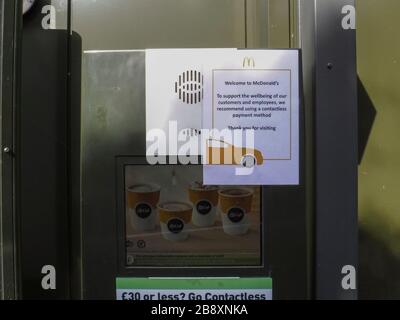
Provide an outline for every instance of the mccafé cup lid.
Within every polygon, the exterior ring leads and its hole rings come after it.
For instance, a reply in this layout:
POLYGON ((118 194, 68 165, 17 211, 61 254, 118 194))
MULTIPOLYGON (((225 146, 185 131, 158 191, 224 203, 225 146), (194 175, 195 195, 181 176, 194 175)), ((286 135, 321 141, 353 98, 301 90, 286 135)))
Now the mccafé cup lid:
POLYGON ((142 184, 136 184, 129 187, 128 187, 127 191, 129 192, 136 193, 146 193, 157 192, 161 190, 161 188, 159 185, 155 184, 147 183, 149 184, 144 183, 142 184))
POLYGON ((250 189, 246 188, 225 188, 227 189, 223 189, 219 190, 219 195, 225 197, 230 198, 245 197, 252 196, 254 193, 254 191, 250 189))
POLYGON ((192 183, 191 182, 190 188, 191 190, 196 191, 214 191, 219 189, 219 187, 218 186, 214 186, 204 185, 202 182, 196 181, 192 183))
POLYGON ((182 220, 186 223, 190 223, 192 218, 192 213, 193 207, 189 204, 184 202, 176 201, 168 201, 170 202, 165 202, 158 205, 159 213, 161 222, 166 223, 171 219, 177 218, 182 220))
POLYGON ((182 212, 192 210, 193 206, 189 204, 184 202, 174 201, 169 201, 171 202, 167 202, 159 204, 158 208, 166 212, 182 212))
POLYGON ((247 213, 251 212, 252 201, 254 193, 251 189, 236 187, 238 188, 232 188, 220 190, 219 193, 220 207, 223 213, 228 214, 231 210, 235 209, 240 209, 247 213))
POLYGON ((189 197, 190 201, 194 204, 196 204, 200 201, 207 201, 212 203, 212 205, 217 206, 218 204, 218 193, 219 187, 217 186, 211 186, 205 185, 201 182, 193 182, 190 187, 189 190, 189 197))

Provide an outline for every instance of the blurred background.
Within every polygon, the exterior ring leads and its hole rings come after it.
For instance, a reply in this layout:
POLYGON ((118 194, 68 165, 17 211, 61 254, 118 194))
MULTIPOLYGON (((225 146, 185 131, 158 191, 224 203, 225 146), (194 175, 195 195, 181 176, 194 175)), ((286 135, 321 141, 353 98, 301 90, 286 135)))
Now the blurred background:
POLYGON ((359 83, 359 102, 360 146, 365 146, 364 150, 360 147, 359 188, 359 206, 360 252, 359 287, 360 298, 400 299, 400 145, 399 141, 400 133, 400 92, 399 88, 400 78, 400 41, 397 33, 400 28, 400 0, 356 0, 357 16, 357 52, 359 83))

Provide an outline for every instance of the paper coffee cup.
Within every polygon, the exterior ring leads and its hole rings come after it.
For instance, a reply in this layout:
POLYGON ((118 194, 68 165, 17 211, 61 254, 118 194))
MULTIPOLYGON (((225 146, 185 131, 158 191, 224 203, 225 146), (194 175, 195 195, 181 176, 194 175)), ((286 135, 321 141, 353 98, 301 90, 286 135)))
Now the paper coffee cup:
POLYGON ((219 191, 219 205, 221 212, 224 232, 229 235, 243 235, 247 233, 251 225, 249 215, 251 212, 252 202, 254 193, 252 190, 243 188, 234 188, 230 189, 224 189, 219 191))
POLYGON ((189 198, 193 205, 193 210, 192 223, 199 227, 210 227, 214 225, 216 221, 217 217, 218 195, 218 186, 205 186, 201 183, 197 182, 193 182, 189 189, 189 198))
POLYGON ((171 202, 173 201, 163 203, 158 206, 160 221, 161 231, 164 238, 168 240, 175 241, 182 241, 187 239, 189 235, 188 230, 190 226, 192 218, 192 214, 193 208, 190 204, 182 202, 171 202))
POLYGON ((156 228, 157 218, 157 205, 159 201, 160 197, 160 186, 153 184, 138 184, 132 186, 128 188, 127 193, 127 202, 130 218, 131 224, 134 230, 142 232, 145 231, 152 231, 156 228))

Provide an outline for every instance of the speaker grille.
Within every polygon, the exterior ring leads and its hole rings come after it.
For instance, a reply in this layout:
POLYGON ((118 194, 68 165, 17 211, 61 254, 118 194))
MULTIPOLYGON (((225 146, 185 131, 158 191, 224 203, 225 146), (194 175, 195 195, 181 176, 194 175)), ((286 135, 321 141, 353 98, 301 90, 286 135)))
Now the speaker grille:
POLYGON ((175 92, 178 96, 181 101, 187 104, 191 104, 191 105, 199 103, 203 100, 204 94, 204 76, 199 71, 193 70, 188 70, 179 75, 178 81, 175 82, 175 92))

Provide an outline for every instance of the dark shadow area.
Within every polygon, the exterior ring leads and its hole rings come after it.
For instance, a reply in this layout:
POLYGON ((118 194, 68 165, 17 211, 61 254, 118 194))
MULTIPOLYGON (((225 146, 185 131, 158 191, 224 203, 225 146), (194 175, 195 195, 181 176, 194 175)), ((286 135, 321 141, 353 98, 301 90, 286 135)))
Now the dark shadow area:
POLYGON ((377 113, 376 109, 365 88, 359 77, 358 78, 358 111, 359 133, 359 164, 361 164, 368 141, 377 113))
POLYGON ((359 245, 359 299, 377 299, 381 300, 396 299, 400 299, 400 260, 380 241, 361 227, 360 226, 359 245))

